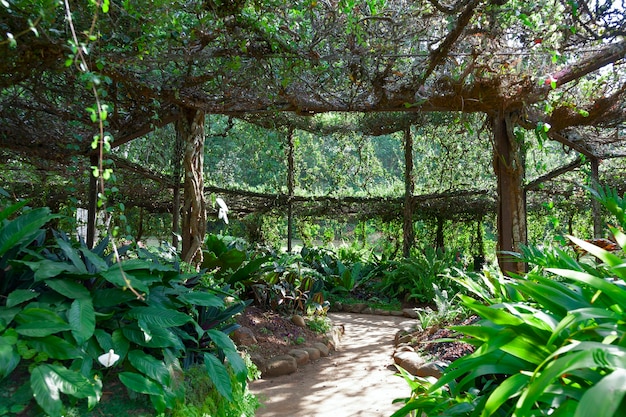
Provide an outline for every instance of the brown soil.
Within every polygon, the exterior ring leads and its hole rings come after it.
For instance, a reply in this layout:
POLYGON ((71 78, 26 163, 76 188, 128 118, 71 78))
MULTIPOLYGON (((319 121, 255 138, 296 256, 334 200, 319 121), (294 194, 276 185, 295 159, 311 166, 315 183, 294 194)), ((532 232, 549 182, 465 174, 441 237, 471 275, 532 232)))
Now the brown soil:
POLYGON ((273 311, 266 311, 254 306, 249 306, 242 315, 237 316, 237 323, 251 330, 257 340, 257 344, 245 348, 248 353, 253 357, 257 355, 267 359, 276 356, 285 354, 299 345, 309 346, 315 342, 325 342, 326 338, 321 334, 313 331, 307 328, 303 328, 296 325, 287 317, 281 315, 273 311))
MULTIPOLYGON (((402 406, 393 403, 393 399, 409 397, 410 391, 405 381, 397 375, 397 371, 393 364, 394 338, 399 329, 412 320, 402 317, 368 315, 348 313, 330 313, 329 316, 334 324, 343 326, 345 332, 337 351, 315 363, 299 367, 296 373, 274 378, 266 378, 252 382, 250 386, 251 391, 260 398, 263 405, 256 413, 256 417, 324 417, 328 416, 355 417, 387 417, 402 406)), ((297 327, 289 319, 278 314, 251 307, 237 321, 252 330, 258 341, 258 346, 253 347, 251 353, 269 357, 283 354, 294 348, 294 340, 301 337, 306 345, 323 340, 322 336, 309 330, 297 327)), ((435 340, 453 336, 451 331, 443 327, 413 334, 412 345, 432 359, 453 360, 472 351, 472 347, 466 344, 447 342, 435 342, 435 340)), ((470 324, 470 319, 460 324, 470 324)))

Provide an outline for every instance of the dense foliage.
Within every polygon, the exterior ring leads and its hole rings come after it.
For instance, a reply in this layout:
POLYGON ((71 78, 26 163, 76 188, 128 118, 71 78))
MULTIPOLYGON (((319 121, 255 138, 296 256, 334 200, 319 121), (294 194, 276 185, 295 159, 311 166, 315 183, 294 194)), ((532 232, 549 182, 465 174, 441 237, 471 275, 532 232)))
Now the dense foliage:
POLYGON ((187 368, 201 364, 218 395, 231 402, 235 400, 234 392, 241 396, 248 378, 248 367, 228 335, 235 327, 230 319, 247 305, 236 300, 224 301, 232 294, 225 288, 203 285, 202 274, 184 274, 177 263, 143 249, 115 248, 112 252, 109 240, 104 238, 93 250, 57 231, 47 240, 43 225, 55 217, 46 209, 25 210, 25 202, 7 206, 0 212, 0 271, 2 275, 0 310, 0 377, 23 385, 17 390, 31 394, 15 396, 25 403, 9 404, 13 412, 27 406, 32 398, 49 416, 62 416, 67 402, 61 394, 74 399, 86 399, 89 408, 96 407, 104 387, 116 378, 131 391, 149 396, 156 411, 162 412, 185 404, 185 387, 183 379, 187 368), (115 261, 117 255, 122 256, 120 263, 115 261))
POLYGON ((615 217, 620 227, 611 227, 612 234, 621 249, 614 253, 594 244, 572 236, 567 237, 577 249, 576 253, 564 247, 528 247, 519 255, 533 267, 525 276, 506 277, 489 274, 459 274, 456 279, 470 294, 460 296, 463 305, 480 318, 474 325, 454 327, 468 343, 475 345, 475 352, 452 363, 439 380, 417 378, 402 372, 412 390, 412 397, 403 400, 406 404, 393 416, 421 415, 506 416, 532 416, 543 415, 566 416, 623 416, 625 390, 623 381, 626 370, 624 343, 624 312, 626 297, 623 249, 626 245, 625 220, 626 199, 611 190, 602 189, 594 193, 615 217))

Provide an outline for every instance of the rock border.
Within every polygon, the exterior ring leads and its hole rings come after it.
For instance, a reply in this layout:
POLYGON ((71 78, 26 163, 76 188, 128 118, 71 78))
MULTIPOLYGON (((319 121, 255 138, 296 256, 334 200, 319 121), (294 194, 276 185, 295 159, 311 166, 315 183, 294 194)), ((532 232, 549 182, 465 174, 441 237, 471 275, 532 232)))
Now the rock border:
POLYGON ((421 324, 418 320, 400 323, 400 328, 396 333, 394 341, 394 352, 392 356, 395 364, 401 367, 412 375, 420 377, 431 377, 440 378, 443 372, 450 364, 445 361, 428 361, 413 348, 410 344, 412 333, 419 329, 421 324))
POLYGON ((332 306, 332 311, 339 312, 345 312, 363 314, 368 314, 384 316, 388 316, 405 317, 415 319, 419 317, 418 313, 419 309, 415 308, 407 308, 400 310, 387 310, 369 307, 367 303, 344 304, 340 302, 335 302, 332 306))
POLYGON ((261 378, 268 378, 291 374, 297 371, 299 367, 318 361, 322 358, 330 356, 332 351, 336 350, 343 334, 343 326, 339 325, 335 325, 327 335, 328 343, 315 342, 310 346, 300 346, 289 351, 287 355, 282 355, 270 358, 252 357, 252 360, 261 372, 261 378))

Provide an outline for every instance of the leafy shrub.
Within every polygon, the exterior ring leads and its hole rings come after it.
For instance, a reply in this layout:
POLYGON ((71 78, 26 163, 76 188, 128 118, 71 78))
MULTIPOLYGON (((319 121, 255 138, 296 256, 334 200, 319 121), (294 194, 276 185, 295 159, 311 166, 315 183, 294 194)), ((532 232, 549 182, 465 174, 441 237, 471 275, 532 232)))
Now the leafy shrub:
POLYGON ((15 371, 26 371, 30 376, 24 388, 43 410, 52 417, 62 415, 64 407, 62 394, 75 399, 86 399, 89 407, 93 408, 101 398, 105 375, 113 374, 131 391, 149 396, 155 409, 160 413, 184 400, 183 369, 202 362, 219 395, 233 401, 235 392, 229 371, 234 374, 239 384, 245 384, 247 369, 235 346, 226 334, 236 328, 228 322, 233 315, 243 310, 246 304, 239 302, 226 306, 223 300, 229 293, 223 289, 202 287, 200 274, 181 274, 176 264, 162 262, 154 255, 142 250, 116 263, 112 254, 107 252, 108 243, 106 239, 93 249, 72 241, 63 233, 55 233, 52 243, 43 245, 44 231, 40 228, 53 217, 47 209, 30 210, 9 221, 24 204, 18 204, 0 210, 0 262, 3 284, 0 303, 0 379, 11 377, 15 371))
POLYGON ((275 258, 272 268, 258 275, 251 284, 252 291, 257 302, 260 306, 268 308, 291 315, 297 311, 305 313, 310 310, 323 310, 325 305, 322 293, 324 285, 324 277, 316 271, 302 264, 302 259, 299 255, 291 254, 283 254, 275 258))
POLYGON ((329 332, 332 328, 332 323, 328 317, 319 315, 311 317, 306 323, 308 328, 315 332, 323 334, 329 332))
MULTIPOLYGON (((214 383, 202 366, 194 365, 185 374, 185 400, 183 404, 178 404, 171 413, 172 417, 253 417, 256 409, 260 406, 258 399, 250 392, 245 384, 241 384, 233 372, 229 371, 230 380, 233 388, 233 396, 238 401, 228 401, 216 391, 214 383)), ((247 355, 245 360, 248 371, 248 381, 260 378, 260 373, 247 355)))
POLYGON ((457 290, 451 281, 442 277, 449 269, 460 265, 453 252, 447 252, 428 246, 422 251, 418 251, 413 257, 396 261, 391 261, 390 266, 387 270, 383 270, 383 278, 377 287, 378 291, 389 296, 416 300, 422 302, 430 302, 435 298, 434 284, 443 290, 451 290, 455 294, 457 290))
MULTIPOLYGON (((412 390, 412 397, 400 400, 406 404, 392 416, 416 415, 503 416, 623 416, 626 412, 626 315, 626 259, 623 249, 619 255, 574 237, 568 237, 572 242, 589 254, 577 259, 565 248, 526 248, 519 257, 535 266, 526 276, 500 277, 495 280, 468 274, 458 279, 474 296, 460 296, 464 305, 481 318, 475 325, 454 328, 467 336, 466 341, 476 346, 476 352, 453 362, 439 381, 415 378, 402 371, 412 390)), ((624 200, 613 193, 597 192, 596 196, 619 219, 626 205, 624 200)), ((610 227, 611 232, 621 247, 626 248, 626 236, 621 229, 610 227)))

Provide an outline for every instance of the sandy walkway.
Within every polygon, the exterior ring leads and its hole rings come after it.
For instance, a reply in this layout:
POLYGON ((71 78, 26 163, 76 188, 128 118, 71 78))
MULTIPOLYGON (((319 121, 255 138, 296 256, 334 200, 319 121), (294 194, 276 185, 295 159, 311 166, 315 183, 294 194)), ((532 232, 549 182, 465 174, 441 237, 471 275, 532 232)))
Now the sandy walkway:
POLYGON ((401 406, 392 404, 392 399, 409 396, 409 389, 405 382, 389 367, 392 363, 393 340, 400 323, 410 320, 402 317, 379 316, 344 313, 331 313, 329 315, 335 324, 344 324, 345 331, 339 351, 315 363, 303 366, 295 374, 253 382, 250 387, 251 391, 257 395, 265 405, 257 411, 256 416, 263 417, 351 417, 355 416, 366 417, 389 416, 401 406))

